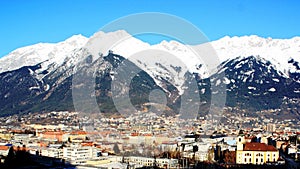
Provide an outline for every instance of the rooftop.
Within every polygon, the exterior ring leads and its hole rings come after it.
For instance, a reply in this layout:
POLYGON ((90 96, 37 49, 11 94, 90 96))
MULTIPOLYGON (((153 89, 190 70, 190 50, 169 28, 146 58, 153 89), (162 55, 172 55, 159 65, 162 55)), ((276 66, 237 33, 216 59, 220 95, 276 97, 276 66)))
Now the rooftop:
POLYGON ((277 151, 277 150, 274 146, 265 144, 266 143, 255 143, 251 142, 253 143, 246 143, 244 147, 244 151, 277 151))

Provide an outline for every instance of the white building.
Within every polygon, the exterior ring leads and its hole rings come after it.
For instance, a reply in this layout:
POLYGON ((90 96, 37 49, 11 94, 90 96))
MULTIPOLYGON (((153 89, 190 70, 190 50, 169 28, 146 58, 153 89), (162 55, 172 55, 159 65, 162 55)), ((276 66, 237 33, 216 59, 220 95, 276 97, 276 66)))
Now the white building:
POLYGON ((135 164, 137 166, 153 166, 155 164, 159 167, 163 168, 167 167, 168 168, 174 168, 178 166, 178 159, 159 158, 153 159, 155 158, 139 157, 129 156, 131 157, 125 157, 125 161, 131 163, 131 164, 135 164))
POLYGON ((9 152, 10 147, 8 146, 0 145, 0 155, 5 156, 7 156, 9 152))
POLYGON ((33 134, 14 134, 13 137, 13 141, 18 142, 28 142, 30 139, 31 136, 32 138, 33 134))
POLYGON ((85 164, 87 160, 95 159, 97 156, 97 150, 95 147, 85 146, 75 145, 73 145, 69 147, 64 147, 63 150, 63 157, 64 159, 72 164, 85 164))
POLYGON ((56 158, 63 158, 63 149, 55 148, 46 148, 48 147, 41 149, 39 153, 41 156, 44 156, 56 158))

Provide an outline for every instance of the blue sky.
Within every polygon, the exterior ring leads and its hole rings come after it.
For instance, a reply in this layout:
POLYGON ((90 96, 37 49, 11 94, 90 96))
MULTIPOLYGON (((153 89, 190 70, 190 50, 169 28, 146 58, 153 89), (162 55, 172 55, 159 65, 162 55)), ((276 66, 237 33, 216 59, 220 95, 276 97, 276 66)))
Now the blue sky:
POLYGON ((213 0, 209 1, 185 0, 129 0, 125 1, 119 0, 39 0, 14 0, 8 1, 0 1, 0 58, 17 48, 41 42, 59 42, 75 34, 82 34, 88 37, 97 31, 103 26, 116 19, 131 14, 145 12, 160 12, 167 13, 178 16, 187 20, 197 26, 211 40, 215 40, 227 35, 231 36, 256 35, 264 37, 281 38, 290 38, 296 36, 300 36, 300 14, 299 9, 300 3, 296 0, 277 1, 277 0, 213 0))

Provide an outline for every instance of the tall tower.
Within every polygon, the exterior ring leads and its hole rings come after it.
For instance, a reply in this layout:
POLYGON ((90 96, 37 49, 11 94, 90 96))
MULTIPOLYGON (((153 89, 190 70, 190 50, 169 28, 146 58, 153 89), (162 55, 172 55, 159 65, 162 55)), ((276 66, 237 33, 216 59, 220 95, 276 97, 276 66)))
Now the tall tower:
POLYGON ((243 151, 243 144, 245 144, 245 139, 244 135, 239 135, 237 138, 237 151, 243 151))

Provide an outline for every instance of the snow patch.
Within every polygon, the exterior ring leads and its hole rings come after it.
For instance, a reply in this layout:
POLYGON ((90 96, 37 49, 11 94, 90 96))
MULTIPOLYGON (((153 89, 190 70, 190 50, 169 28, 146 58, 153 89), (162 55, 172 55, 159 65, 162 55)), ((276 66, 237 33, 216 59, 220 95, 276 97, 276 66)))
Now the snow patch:
POLYGON ((226 85, 230 84, 230 80, 227 78, 225 76, 223 81, 226 85))
POLYGON ((219 78, 216 82, 216 86, 220 85, 221 81, 219 78))
POLYGON ((206 88, 202 88, 200 91, 201 94, 204 94, 206 90, 204 89, 206 88))
POLYGON ((50 85, 48 84, 47 83, 44 87, 44 90, 47 91, 50 89, 50 85))
POLYGON ((273 92, 277 91, 276 90, 273 86, 272 88, 268 89, 268 91, 273 92))
POLYGON ((250 86, 248 86, 248 89, 251 90, 256 90, 256 87, 250 86))
POLYGON ((37 86, 33 86, 28 88, 30 89, 28 90, 39 90, 41 88, 37 86))

